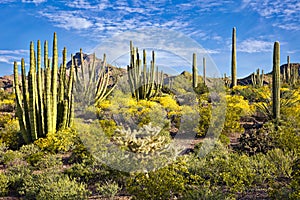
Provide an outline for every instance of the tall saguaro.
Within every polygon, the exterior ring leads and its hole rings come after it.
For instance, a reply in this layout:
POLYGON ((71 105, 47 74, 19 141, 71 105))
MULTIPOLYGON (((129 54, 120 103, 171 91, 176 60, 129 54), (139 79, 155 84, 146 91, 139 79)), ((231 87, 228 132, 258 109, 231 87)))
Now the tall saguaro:
POLYGON ((203 82, 205 86, 206 84, 206 60, 204 56, 203 58, 203 82))
POLYGON ((193 53, 193 64, 192 68, 193 80, 193 87, 196 88, 198 84, 198 75, 197 64, 197 60, 196 53, 193 53))
POLYGON ((232 80, 231 87, 233 87, 237 85, 237 77, 236 60, 236 28, 234 27, 232 31, 232 52, 231 69, 231 76, 232 80))
POLYGON ((279 119, 280 117, 280 44, 277 40, 274 44, 273 57, 273 63, 272 82, 272 92, 273 110, 273 118, 275 119, 279 119))

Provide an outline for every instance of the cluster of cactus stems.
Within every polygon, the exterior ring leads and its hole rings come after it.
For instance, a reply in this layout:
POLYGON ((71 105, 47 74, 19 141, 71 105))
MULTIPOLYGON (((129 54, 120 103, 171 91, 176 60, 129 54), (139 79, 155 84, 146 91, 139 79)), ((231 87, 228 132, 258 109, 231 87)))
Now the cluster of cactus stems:
POLYGON ((231 87, 233 87, 237 85, 237 70, 236 63, 237 65, 236 60, 236 28, 234 27, 232 31, 232 51, 231 68, 231 87))
POLYGON ((282 82, 285 83, 286 83, 290 85, 295 85, 297 82, 299 78, 299 71, 298 66, 296 66, 290 63, 290 56, 287 56, 287 65, 284 66, 283 71, 282 82))
POLYGON ((280 118, 280 45, 278 41, 277 40, 274 44, 273 57, 273 63, 272 82, 272 92, 273 118, 277 120, 280 118))
POLYGON ((132 95, 137 101, 141 99, 149 99, 158 95, 161 91, 163 84, 163 74, 162 70, 159 74, 158 68, 155 64, 155 54, 152 50, 152 59, 150 63, 150 68, 147 68, 146 56, 146 52, 147 51, 143 50, 143 62, 141 59, 137 48, 134 47, 132 41, 130 41, 130 65, 127 66, 128 76, 129 83, 132 95), (156 66, 156 71, 155 69, 156 66))
POLYGON ((192 62, 193 62, 192 65, 192 78, 193 78, 192 80, 193 86, 195 89, 198 85, 198 75, 197 62, 197 58, 196 53, 193 53, 193 57, 192 62))
POLYGON ((252 83, 253 87, 262 87, 264 83, 264 70, 261 70, 261 74, 260 75, 260 71, 258 68, 255 74, 254 72, 251 76, 252 83))
POLYGON ((75 84, 74 91, 77 97, 76 102, 80 102, 86 105, 93 105, 91 104, 98 105, 102 101, 112 92, 116 85, 115 83, 110 89, 109 84, 111 74, 106 62, 106 56, 104 53, 102 64, 101 66, 96 66, 96 56, 94 52, 92 62, 87 65, 83 57, 82 49, 80 49, 80 66, 76 65, 75 68, 75 81, 74 86, 75 84))
POLYGON ((14 80, 16 99, 16 115, 18 118, 21 131, 25 142, 30 143, 41 137, 43 137, 50 133, 62 128, 70 127, 73 122, 74 110, 73 106, 74 96, 72 95, 73 81, 73 63, 71 66, 68 78, 66 75, 66 59, 67 51, 64 47, 63 54, 63 62, 58 72, 58 61, 57 38, 56 33, 54 33, 53 46, 52 67, 50 67, 51 63, 48 57, 48 42, 45 40, 44 47, 44 68, 42 68, 41 44, 39 40, 37 43, 37 55, 34 49, 34 43, 30 42, 30 69, 28 75, 28 81, 26 81, 25 63, 23 58, 21 61, 21 85, 19 82, 17 62, 14 62, 14 80))
POLYGON ((226 73, 224 73, 224 77, 222 79, 224 82, 225 87, 229 88, 231 84, 230 80, 227 76, 226 73))

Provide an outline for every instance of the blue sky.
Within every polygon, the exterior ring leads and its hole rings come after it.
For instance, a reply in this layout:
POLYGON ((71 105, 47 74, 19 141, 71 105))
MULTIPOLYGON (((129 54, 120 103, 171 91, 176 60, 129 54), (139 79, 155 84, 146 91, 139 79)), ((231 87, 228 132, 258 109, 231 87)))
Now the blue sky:
MULTIPOLYGON (((300 62, 300 28, 299 24, 300 18, 300 1, 262 0, 203 0, 199 1, 151 0, 146 1, 136 0, 72 0, 0 0, 0 25, 1 29, 0 36, 0 75, 12 74, 12 62, 15 60, 19 61, 23 56, 28 60, 29 41, 48 40, 51 44, 53 32, 57 32, 59 49, 62 50, 65 45, 70 53, 75 53, 81 48, 86 52, 90 53, 116 35, 120 37, 125 33, 139 30, 160 36, 165 43, 157 40, 152 44, 159 43, 166 44, 168 40, 172 38, 172 34, 163 34, 165 30, 180 33, 201 45, 210 56, 220 72, 230 74, 231 52, 231 33, 234 26, 237 30, 237 57, 238 77, 243 77, 253 72, 258 68, 263 69, 267 72, 271 70, 272 64, 272 51, 274 41, 279 41, 281 45, 281 64, 286 63, 286 56, 290 54, 291 62, 300 62)), ((135 44, 142 45, 145 38, 140 35, 132 38, 135 44)), ((176 48, 176 42, 169 46, 172 46, 171 53, 176 48)), ((118 47, 114 46, 114 52, 118 52, 118 47)))

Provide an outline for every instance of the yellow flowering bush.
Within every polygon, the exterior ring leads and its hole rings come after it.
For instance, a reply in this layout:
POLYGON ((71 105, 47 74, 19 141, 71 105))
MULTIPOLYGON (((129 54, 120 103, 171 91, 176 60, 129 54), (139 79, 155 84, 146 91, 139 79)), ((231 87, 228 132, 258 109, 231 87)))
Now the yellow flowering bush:
POLYGON ((73 146, 75 142, 76 136, 77 136, 75 130, 69 128, 67 129, 62 130, 52 133, 48 133, 46 137, 47 138, 40 138, 34 142, 37 146, 43 150, 45 150, 51 152, 66 152, 70 150, 73 146))

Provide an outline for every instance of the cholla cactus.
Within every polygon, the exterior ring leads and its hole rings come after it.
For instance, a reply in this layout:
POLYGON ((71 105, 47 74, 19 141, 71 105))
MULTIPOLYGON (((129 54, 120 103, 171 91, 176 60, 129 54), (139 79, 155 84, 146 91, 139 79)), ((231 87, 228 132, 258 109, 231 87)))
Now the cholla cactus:
POLYGON ((124 127, 115 131, 115 135, 112 140, 120 146, 134 153, 151 154, 152 154, 158 151, 160 152, 168 148, 169 144, 169 139, 171 138, 161 135, 161 128, 157 127, 153 127, 150 122, 150 124, 149 125, 145 125, 141 128, 138 130, 125 129, 124 127))

